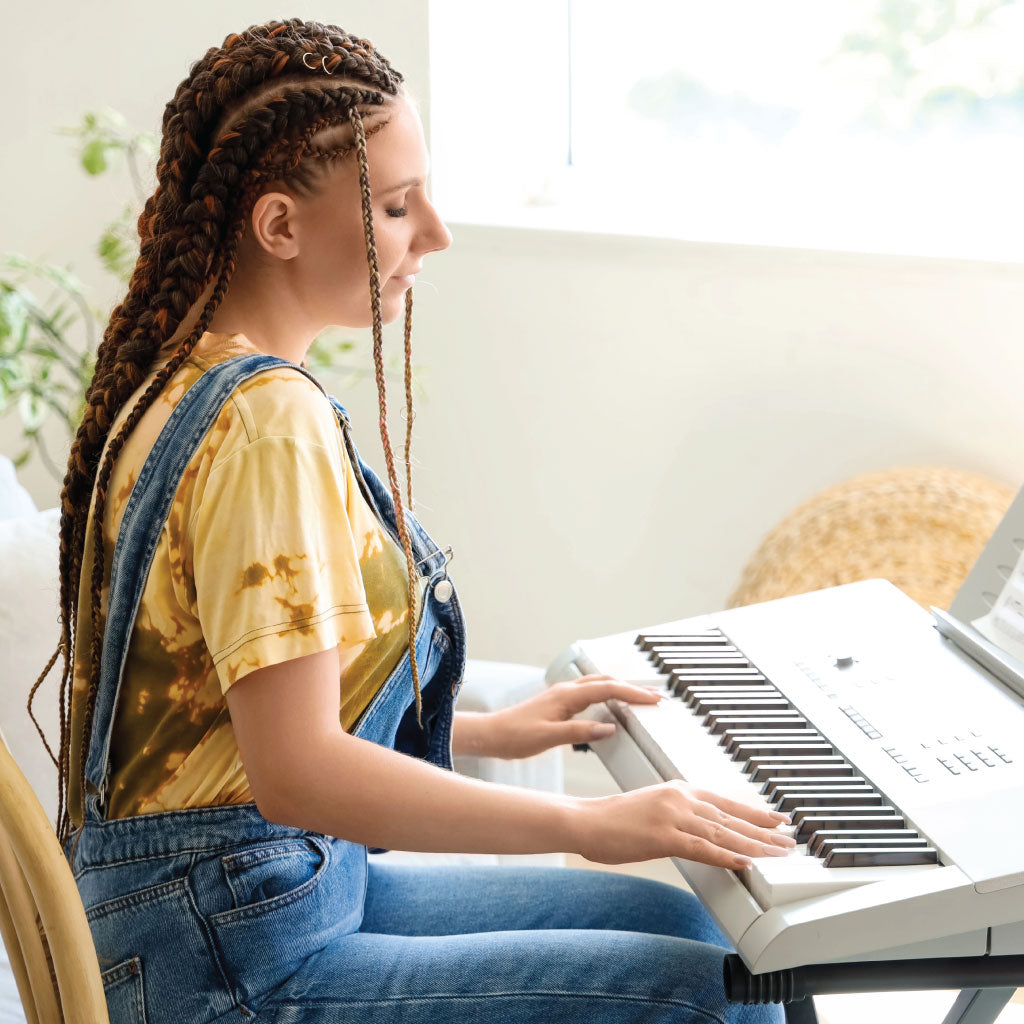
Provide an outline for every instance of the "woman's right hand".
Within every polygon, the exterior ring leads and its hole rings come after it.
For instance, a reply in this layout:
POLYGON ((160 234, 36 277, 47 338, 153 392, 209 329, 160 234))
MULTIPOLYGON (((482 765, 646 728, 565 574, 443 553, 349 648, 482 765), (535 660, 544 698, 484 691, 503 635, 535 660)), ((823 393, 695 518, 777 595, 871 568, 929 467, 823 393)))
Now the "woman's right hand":
POLYGON ((606 797, 578 799, 574 820, 576 852, 596 863, 616 864, 666 857, 676 857, 734 869, 748 867, 752 857, 785 856, 796 845, 794 840, 776 829, 789 820, 786 815, 749 805, 679 781, 672 781, 606 797))

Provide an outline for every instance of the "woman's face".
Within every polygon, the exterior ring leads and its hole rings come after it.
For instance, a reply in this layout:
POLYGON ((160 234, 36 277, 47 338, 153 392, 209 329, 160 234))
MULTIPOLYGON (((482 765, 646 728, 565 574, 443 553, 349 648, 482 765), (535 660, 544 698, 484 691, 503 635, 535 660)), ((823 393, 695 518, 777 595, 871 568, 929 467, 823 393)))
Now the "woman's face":
MULTIPOLYGON (((286 231, 292 236, 294 247, 276 253, 291 252, 278 266, 290 291, 312 319, 325 325, 364 327, 372 324, 367 255, 363 221, 358 159, 354 151, 329 169, 318 194, 289 201, 286 231)), ((446 249, 452 237, 428 198, 426 188, 429 159, 418 113, 407 97, 399 96, 389 106, 389 123, 367 138, 372 215, 381 287, 382 322, 397 320, 404 308, 404 297, 428 253, 446 249)), ((257 203, 254 216, 263 201, 274 197, 264 194, 257 203)), ((327 146, 329 142, 316 138, 317 146, 327 146)))

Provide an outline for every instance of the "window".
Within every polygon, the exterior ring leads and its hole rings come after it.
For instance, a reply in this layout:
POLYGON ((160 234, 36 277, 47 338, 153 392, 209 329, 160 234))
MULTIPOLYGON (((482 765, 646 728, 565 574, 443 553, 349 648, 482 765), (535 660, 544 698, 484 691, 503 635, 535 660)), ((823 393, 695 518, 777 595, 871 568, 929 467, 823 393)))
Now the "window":
POLYGON ((431 123, 434 194, 443 215, 453 222, 512 224, 668 236, 693 240, 1024 261, 1024 12, 1024 0, 722 0, 708 2, 637 0, 614 5, 606 0, 525 0, 512 7, 453 0, 431 2, 431 123))

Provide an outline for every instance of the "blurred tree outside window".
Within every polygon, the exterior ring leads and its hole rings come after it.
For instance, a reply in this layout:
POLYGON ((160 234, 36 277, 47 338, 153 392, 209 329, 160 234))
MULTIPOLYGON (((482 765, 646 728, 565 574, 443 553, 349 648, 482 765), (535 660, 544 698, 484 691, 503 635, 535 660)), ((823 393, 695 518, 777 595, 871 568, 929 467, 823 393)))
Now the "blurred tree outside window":
POLYGON ((530 7, 530 35, 555 41, 525 73, 519 37, 504 33, 520 57, 493 58, 482 98, 466 95, 456 111, 443 102, 446 74, 467 74, 459 62, 442 60, 445 46, 473 52, 458 32, 479 38, 480 18, 463 0, 433 0, 430 13, 443 31, 432 42, 432 132, 436 128, 434 187, 443 213, 451 218, 669 236, 693 240, 1016 261, 1024 259, 1024 207, 1017 195, 1024 159, 1024 0, 717 0, 712 4, 696 2, 569 0, 530 7), (505 144, 497 160, 457 125, 478 121, 497 103, 505 144), (490 89, 515 93, 512 101, 494 100, 490 89), (498 186, 489 170, 499 164, 498 186))

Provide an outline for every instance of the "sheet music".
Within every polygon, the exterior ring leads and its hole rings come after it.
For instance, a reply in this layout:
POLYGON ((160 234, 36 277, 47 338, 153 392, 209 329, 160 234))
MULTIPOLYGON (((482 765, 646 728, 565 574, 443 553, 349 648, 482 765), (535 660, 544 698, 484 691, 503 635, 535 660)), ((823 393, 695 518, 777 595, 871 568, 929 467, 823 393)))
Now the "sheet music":
POLYGON ((1009 654, 1024 662, 1024 552, 1022 552, 989 613, 975 620, 971 624, 984 636, 1009 654))

